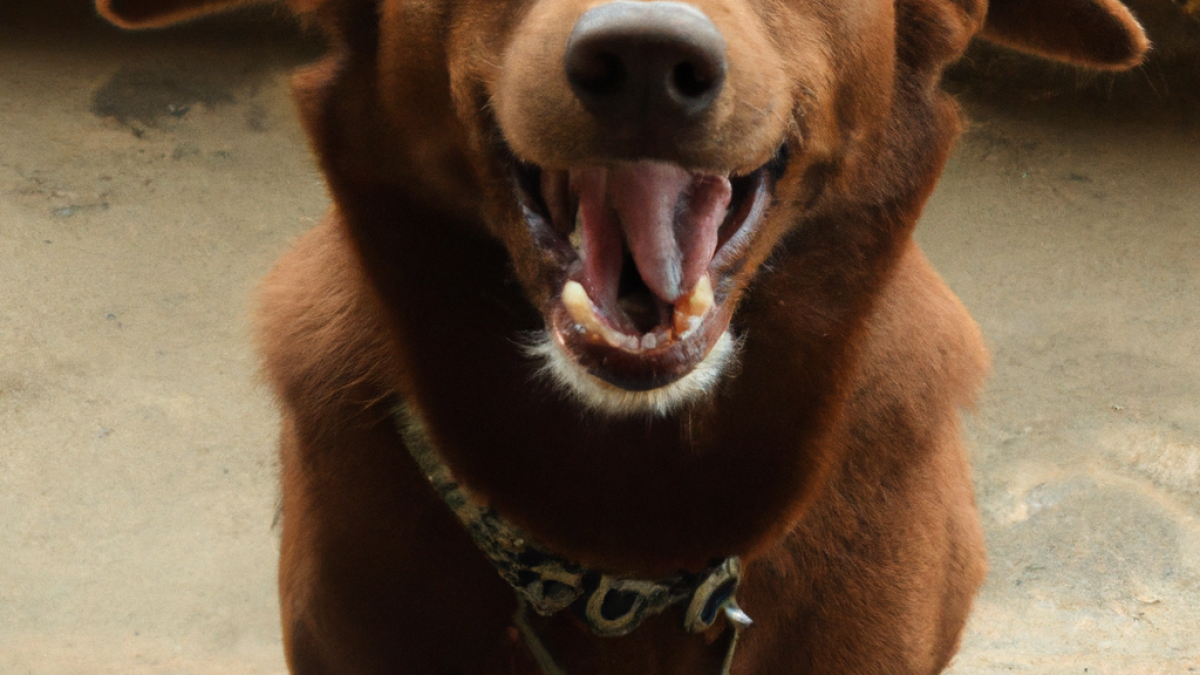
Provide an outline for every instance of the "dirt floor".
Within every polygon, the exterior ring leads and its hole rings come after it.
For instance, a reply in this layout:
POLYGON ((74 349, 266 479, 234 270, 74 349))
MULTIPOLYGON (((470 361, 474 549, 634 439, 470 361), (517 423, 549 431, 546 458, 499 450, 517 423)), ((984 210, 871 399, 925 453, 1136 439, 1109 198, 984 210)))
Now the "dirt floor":
MULTIPOLYGON (((284 73, 313 52, 286 30, 262 21, 226 22, 162 34, 126 35, 99 25, 78 0, 0 5, 0 426, 0 673, 17 675, 283 673, 275 594, 275 414, 256 376, 247 318, 256 281, 288 244, 320 218, 328 200, 288 101, 284 73)), ((922 246, 981 323, 994 355, 994 374, 970 429, 979 498, 993 565, 953 674, 1200 673, 1200 104, 1200 30, 1164 1, 1144 0, 1162 46, 1157 60, 1129 77, 1095 79, 980 49, 948 79, 972 120, 918 229, 922 246)))

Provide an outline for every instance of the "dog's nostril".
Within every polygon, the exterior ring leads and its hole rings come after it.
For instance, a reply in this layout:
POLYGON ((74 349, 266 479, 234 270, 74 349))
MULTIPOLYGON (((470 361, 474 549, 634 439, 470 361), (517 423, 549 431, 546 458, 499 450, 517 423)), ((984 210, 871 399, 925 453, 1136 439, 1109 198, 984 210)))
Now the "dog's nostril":
POLYGON ((691 5, 664 0, 643 1, 617 0, 589 9, 578 20, 568 40, 564 61, 566 76, 577 97, 587 109, 608 125, 632 131, 682 121, 696 116, 709 108, 720 92, 727 69, 725 42, 720 32, 702 12, 691 5))
POLYGON ((677 65, 672 72, 671 83, 676 91, 684 97, 693 98, 703 97, 714 86, 714 79, 710 76, 704 76, 700 74, 694 64, 686 62, 677 65))
POLYGON ((568 77, 575 90, 582 90, 593 96, 606 96, 618 93, 628 78, 627 68, 619 56, 610 52, 601 52, 592 54, 579 54, 572 64, 568 65, 568 77))

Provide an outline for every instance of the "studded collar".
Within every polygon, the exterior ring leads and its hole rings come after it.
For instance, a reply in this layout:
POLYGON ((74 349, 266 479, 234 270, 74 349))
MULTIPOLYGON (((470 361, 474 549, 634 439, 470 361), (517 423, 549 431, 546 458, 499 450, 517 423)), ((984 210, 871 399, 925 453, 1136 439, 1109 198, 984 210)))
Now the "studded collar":
MULTIPOLYGON (((683 572, 664 579, 647 580, 610 575, 575 564, 540 545, 457 482, 431 442, 424 425, 413 409, 401 401, 393 410, 394 420, 410 453, 431 484, 460 521, 482 553, 487 557, 502 578, 512 586, 519 598, 518 626, 525 632, 527 641, 536 641, 522 617, 526 605, 544 617, 569 608, 598 636, 611 637, 626 635, 638 627, 643 620, 677 604, 686 603, 684 628, 694 634, 710 628, 722 612, 735 629, 723 671, 727 672, 737 634, 751 620, 737 606, 735 596, 742 572, 740 560, 734 557, 714 561, 700 573, 683 572)), ((538 647, 531 643, 537 657, 538 647)), ((552 672, 543 662, 543 669, 552 672)))

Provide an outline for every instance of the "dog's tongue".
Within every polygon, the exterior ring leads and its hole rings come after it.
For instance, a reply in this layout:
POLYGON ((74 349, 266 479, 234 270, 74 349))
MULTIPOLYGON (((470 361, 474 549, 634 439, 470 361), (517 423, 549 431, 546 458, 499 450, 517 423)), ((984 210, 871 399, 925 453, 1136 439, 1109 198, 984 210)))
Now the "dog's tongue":
POLYGON ((585 247, 589 252, 584 262, 593 285, 605 287, 604 296, 615 293, 620 274, 620 237, 622 233, 642 279, 652 292, 665 302, 672 303, 692 289, 707 270, 715 253, 719 230, 731 198, 731 186, 727 177, 693 174, 671 164, 641 162, 608 168, 583 169, 572 172, 572 185, 578 191, 585 247))

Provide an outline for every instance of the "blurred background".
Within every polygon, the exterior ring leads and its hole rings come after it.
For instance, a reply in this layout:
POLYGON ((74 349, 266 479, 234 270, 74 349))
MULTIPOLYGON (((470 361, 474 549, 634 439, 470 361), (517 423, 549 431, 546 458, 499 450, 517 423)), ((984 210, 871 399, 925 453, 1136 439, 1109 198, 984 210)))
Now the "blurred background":
MULTIPOLYGON (((289 100, 286 73, 320 54, 320 43, 268 8, 160 32, 126 33, 102 24, 84 0, 0 3, 0 552, 0 672, 24 675, 284 673, 275 594, 275 413, 257 376, 248 320, 256 282, 294 239, 317 222, 327 207, 326 193, 289 100)), ((1150 61, 1132 73, 1098 76, 979 44, 945 78, 966 111, 967 128, 917 231, 921 245, 982 326, 994 357, 994 373, 968 429, 992 567, 953 674, 1200 673, 1200 189, 1200 3, 1139 0, 1132 6, 1157 45, 1150 61)))

